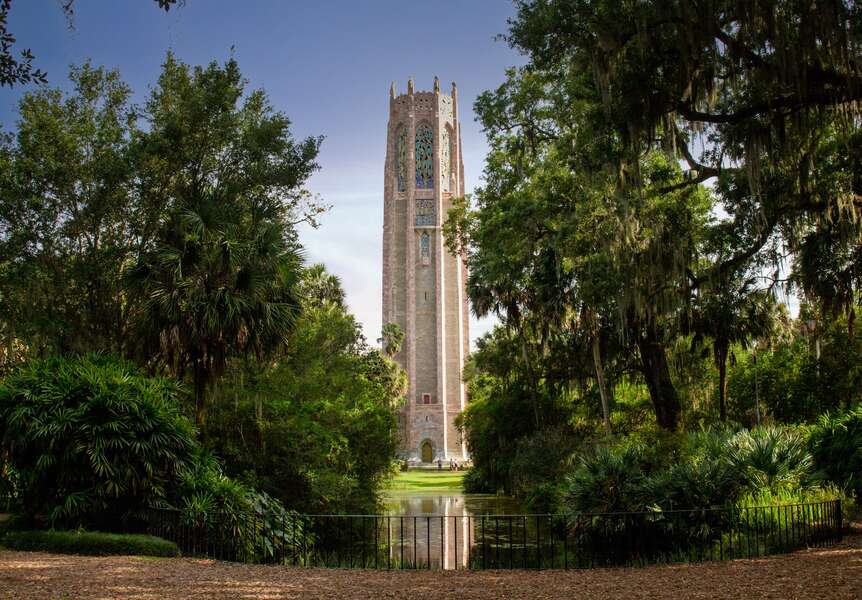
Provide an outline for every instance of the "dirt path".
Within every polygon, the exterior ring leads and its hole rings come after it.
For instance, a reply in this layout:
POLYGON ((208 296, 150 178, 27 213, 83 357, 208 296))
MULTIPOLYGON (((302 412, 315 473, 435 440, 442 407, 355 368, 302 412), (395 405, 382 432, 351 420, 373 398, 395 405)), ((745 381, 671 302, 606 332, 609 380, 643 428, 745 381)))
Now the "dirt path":
POLYGON ((596 599, 602 600, 659 598, 676 599, 736 598, 755 599, 862 599, 862 536, 852 536, 839 547, 798 552, 794 554, 763 559, 689 565, 662 566, 634 569, 598 569, 586 571, 502 572, 402 572, 308 569, 244 565, 192 559, 147 559, 131 557, 77 557, 61 555, 0 551, 0 597, 18 600, 34 598, 121 598, 142 599, 229 598, 262 599, 278 598, 425 599, 467 598, 596 599))

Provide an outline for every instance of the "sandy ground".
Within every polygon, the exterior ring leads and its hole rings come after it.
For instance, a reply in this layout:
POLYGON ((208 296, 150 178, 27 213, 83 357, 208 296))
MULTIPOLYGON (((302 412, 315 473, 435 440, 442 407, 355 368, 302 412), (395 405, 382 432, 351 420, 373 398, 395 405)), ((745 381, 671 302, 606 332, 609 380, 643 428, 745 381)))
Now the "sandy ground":
POLYGON ((598 569, 583 571, 394 572, 355 570, 298 569, 289 567, 246 565, 194 559, 150 559, 131 557, 89 557, 0 551, 0 598, 21 599, 39 598, 86 599, 127 598, 138 599, 233 598, 256 599, 284 598, 419 599, 473 598, 590 599, 701 599, 710 598, 781 599, 862 599, 862 535, 852 535, 840 546, 763 559, 628 569, 598 569))

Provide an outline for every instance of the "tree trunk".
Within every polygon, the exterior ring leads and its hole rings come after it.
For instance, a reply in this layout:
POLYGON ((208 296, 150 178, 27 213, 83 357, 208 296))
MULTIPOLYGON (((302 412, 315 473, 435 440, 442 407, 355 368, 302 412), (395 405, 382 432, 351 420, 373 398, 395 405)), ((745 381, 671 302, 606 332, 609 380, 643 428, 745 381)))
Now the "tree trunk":
POLYGON ((715 342, 715 357, 719 372, 719 403, 720 421, 724 423, 727 419, 726 404, 727 387, 726 367, 729 345, 725 342, 715 342))
POLYGON ((671 379, 665 348, 653 332, 647 327, 647 333, 638 337, 638 345, 641 358, 642 369, 654 408, 657 421, 660 427, 670 431, 677 430, 681 409, 679 398, 671 379))
POLYGON ((601 399, 604 427, 606 435, 611 435, 612 432, 609 417, 609 405, 608 396, 606 388, 600 350, 600 341, 598 335, 592 335, 592 351, 595 371, 601 399))
POLYGON ((205 420, 205 407, 206 385, 206 378, 205 367, 197 365, 194 370, 194 386, 195 408, 195 423, 201 430, 203 436, 203 427, 205 420))
POLYGON ((533 408, 536 428, 540 429, 540 419, 535 378, 527 349, 526 335, 522 332, 520 333, 521 343, 521 349, 522 355, 525 365, 533 408))

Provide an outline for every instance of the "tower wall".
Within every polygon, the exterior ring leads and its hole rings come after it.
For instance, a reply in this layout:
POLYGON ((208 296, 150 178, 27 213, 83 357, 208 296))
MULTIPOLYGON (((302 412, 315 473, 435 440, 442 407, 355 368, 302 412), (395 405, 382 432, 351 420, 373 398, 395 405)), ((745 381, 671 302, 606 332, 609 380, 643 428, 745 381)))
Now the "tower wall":
POLYGON ((441 94, 436 77, 433 92, 415 92, 411 80, 406 94, 395 96, 394 85, 391 91, 384 183, 383 275, 383 323, 397 323, 405 332, 404 344, 395 358, 408 373, 409 390, 400 417, 402 456, 413 462, 422 462, 424 444, 431 444, 432 460, 468 459, 466 450, 454 420, 465 407, 466 394, 461 375, 468 347, 468 310, 465 287, 466 269, 463 256, 453 256, 446 247, 441 227, 454 198, 464 194, 456 88, 453 83, 451 95, 441 94))

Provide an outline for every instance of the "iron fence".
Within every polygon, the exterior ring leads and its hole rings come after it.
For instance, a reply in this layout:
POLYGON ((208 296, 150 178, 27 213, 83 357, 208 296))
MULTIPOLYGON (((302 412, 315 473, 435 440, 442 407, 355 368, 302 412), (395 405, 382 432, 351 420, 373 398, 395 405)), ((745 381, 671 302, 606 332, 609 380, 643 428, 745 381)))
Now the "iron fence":
POLYGON ((828 546, 841 541, 843 524, 840 500, 823 502, 747 508, 721 508, 567 515, 542 514, 520 515, 284 515, 278 525, 258 516, 239 519, 214 515, 192 519, 176 511, 154 510, 148 517, 149 533, 175 541, 185 555, 244 562, 273 563, 285 565, 393 569, 567 569, 606 566, 635 566, 665 562, 688 562, 750 558, 789 552, 798 548, 828 546))

